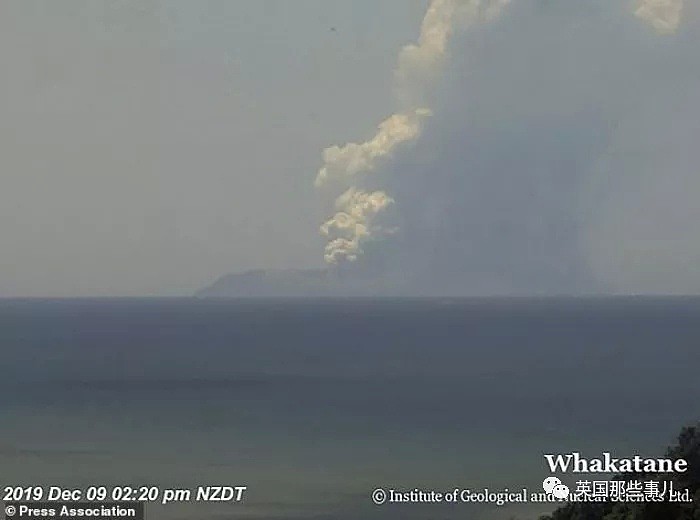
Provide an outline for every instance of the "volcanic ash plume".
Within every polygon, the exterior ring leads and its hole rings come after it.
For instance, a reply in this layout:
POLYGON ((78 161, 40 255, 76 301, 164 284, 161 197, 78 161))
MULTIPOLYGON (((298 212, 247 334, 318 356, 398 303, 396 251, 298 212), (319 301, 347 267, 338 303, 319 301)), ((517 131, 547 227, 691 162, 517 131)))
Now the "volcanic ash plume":
POLYGON ((362 253, 360 241, 372 235, 385 234, 392 231, 373 224, 374 217, 394 201, 382 191, 377 191, 370 193, 350 188, 336 200, 336 207, 337 213, 322 225, 321 230, 323 234, 331 239, 327 245, 324 257, 327 263, 337 263, 342 258, 353 262, 362 253))
POLYGON ((650 24, 660 34, 672 34, 676 32, 680 24, 684 0, 637 0, 637 5, 635 11, 635 15, 650 24))
POLYGON ((481 20, 488 21, 496 17, 511 0, 433 0, 428 9, 421 25, 421 33, 417 43, 405 46, 399 54, 398 64, 395 74, 398 98, 405 105, 421 105, 431 82, 438 76, 447 54, 449 39, 456 30, 462 30, 481 20))
POLYGON ((404 47, 400 53, 396 73, 397 92, 402 110, 381 123, 375 136, 364 143, 349 143, 342 147, 334 146, 326 149, 323 154, 324 164, 317 176, 315 183, 318 188, 332 181, 351 187, 337 199, 335 206, 337 213, 321 227, 321 232, 329 239, 325 253, 325 260, 329 263, 337 263, 342 260, 353 261, 362 253, 362 242, 385 235, 391 230, 375 224, 375 217, 393 201, 384 191, 368 192, 357 187, 361 182, 358 176, 376 171, 385 161, 390 160, 400 145, 412 142, 419 138, 426 118, 432 113, 425 105, 426 92, 439 73, 446 58, 449 40, 456 29, 463 29, 475 22, 494 18, 510 0, 432 0, 422 23, 420 36, 417 43, 404 47))
POLYGON ((423 118, 430 115, 430 111, 426 109, 417 109, 409 114, 397 114, 393 115, 380 124, 376 135, 370 140, 360 144, 354 143, 349 143, 342 147, 334 146, 328 148, 323 152, 324 165, 319 172, 316 181, 316 186, 321 186, 330 180, 351 181, 351 178, 359 174, 374 171, 382 159, 389 158, 392 152, 399 144, 416 139, 419 135, 423 118))

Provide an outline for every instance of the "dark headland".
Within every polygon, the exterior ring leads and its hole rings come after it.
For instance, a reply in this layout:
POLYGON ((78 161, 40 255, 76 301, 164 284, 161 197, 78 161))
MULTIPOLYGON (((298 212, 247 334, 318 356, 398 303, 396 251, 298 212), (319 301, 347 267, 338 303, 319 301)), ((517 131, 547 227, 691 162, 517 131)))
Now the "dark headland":
POLYGON ((310 269, 266 270, 261 269, 238 273, 228 274, 221 277, 209 286, 198 291, 194 296, 202 298, 229 298, 252 297, 272 298, 281 297, 323 297, 344 295, 356 291, 351 291, 351 285, 343 280, 327 269, 310 269))

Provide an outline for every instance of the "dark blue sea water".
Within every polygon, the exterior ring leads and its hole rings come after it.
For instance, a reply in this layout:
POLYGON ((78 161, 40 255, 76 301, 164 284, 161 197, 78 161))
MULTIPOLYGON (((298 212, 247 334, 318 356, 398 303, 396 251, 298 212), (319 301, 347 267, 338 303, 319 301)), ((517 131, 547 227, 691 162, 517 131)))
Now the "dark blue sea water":
POLYGON ((503 488, 539 490, 548 472, 542 453, 577 451, 594 456, 608 450, 620 455, 660 456, 682 426, 700 419, 700 299, 632 299, 301 301, 109 300, 0 300, 0 485, 151 485, 190 488, 200 485, 248 485, 243 504, 148 506, 149 519, 478 519, 533 518, 553 507, 373 505, 369 495, 375 487, 403 489, 503 488))

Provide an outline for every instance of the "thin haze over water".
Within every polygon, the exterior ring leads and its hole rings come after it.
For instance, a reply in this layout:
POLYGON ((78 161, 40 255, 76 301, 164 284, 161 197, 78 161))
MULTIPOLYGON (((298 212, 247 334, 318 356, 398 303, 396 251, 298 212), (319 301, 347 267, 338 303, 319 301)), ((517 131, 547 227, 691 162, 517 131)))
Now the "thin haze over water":
POLYGON ((0 301, 0 352, 5 370, 0 389, 5 397, 0 419, 0 464, 16 485, 124 485, 195 486, 204 482, 249 485, 249 496, 243 506, 174 505, 149 507, 149 518, 249 518, 422 519, 439 512, 442 518, 504 519, 516 514, 534 518, 541 509, 374 507, 368 494, 377 486, 435 489, 465 487, 539 488, 547 470, 542 454, 567 452, 660 455, 680 426, 700 417, 700 382, 695 374, 700 362, 700 301, 696 299, 643 299, 299 301, 101 300, 0 301))

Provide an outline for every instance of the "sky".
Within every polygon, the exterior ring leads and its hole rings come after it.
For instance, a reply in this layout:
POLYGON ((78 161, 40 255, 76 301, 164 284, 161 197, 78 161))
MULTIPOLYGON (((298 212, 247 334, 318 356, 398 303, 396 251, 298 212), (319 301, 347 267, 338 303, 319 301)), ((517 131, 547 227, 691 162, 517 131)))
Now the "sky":
POLYGON ((392 64, 398 48, 416 34, 426 5, 418 0, 355 1, 325 0, 275 1, 179 1, 8 0, 0 3, 0 153, 2 168, 0 175, 0 296, 188 295, 226 272, 257 268, 322 267, 323 241, 318 231, 321 204, 313 185, 321 150, 338 138, 349 138, 372 127, 374 115, 391 105, 392 64))
POLYGON ((344 0, 172 1, 8 0, 0 3, 0 252, 0 296, 169 296, 190 294, 225 273, 257 268, 335 267, 339 262, 409 281, 419 293, 502 294, 533 292, 700 293, 699 207, 700 33, 697 0, 649 0, 646 12, 635 1, 491 0, 474 12, 472 0, 344 0))

